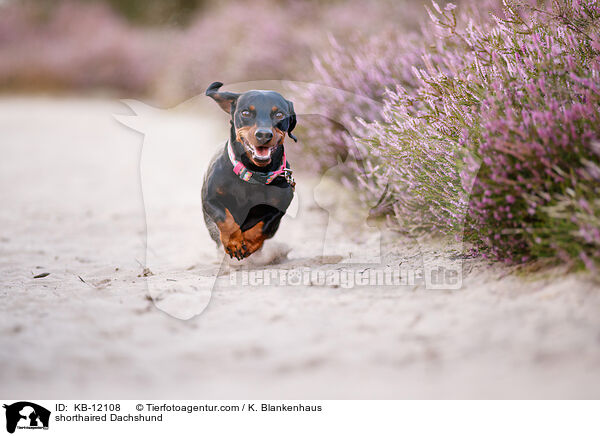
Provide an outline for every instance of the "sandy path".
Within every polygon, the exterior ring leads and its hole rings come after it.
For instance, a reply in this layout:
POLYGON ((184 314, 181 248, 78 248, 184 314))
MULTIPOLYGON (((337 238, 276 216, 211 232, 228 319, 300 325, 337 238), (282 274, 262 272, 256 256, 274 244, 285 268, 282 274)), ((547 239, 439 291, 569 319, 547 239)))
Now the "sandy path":
MULTIPOLYGON (((463 289, 453 292, 424 290, 423 286, 338 288, 319 286, 278 286, 243 288, 230 285, 226 275, 219 281, 204 313, 185 322, 158 311, 149 297, 147 278, 139 277, 146 254, 146 219, 139 168, 142 136, 113 120, 112 113, 129 113, 121 103, 99 100, 20 98, 0 98, 0 277, 0 398, 158 398, 482 398, 598 398, 600 391, 600 291, 586 276, 549 274, 534 281, 516 276, 504 268, 469 260, 463 289), (46 278, 32 279, 41 272, 51 273, 46 278)), ((169 190, 154 189, 158 228, 172 231, 151 236, 161 254, 173 249, 173 241, 189 241, 177 250, 178 262, 191 276, 219 268, 219 261, 197 216, 199 204, 198 177, 193 176, 175 200, 169 190)), ((321 256, 328 215, 313 202, 310 191, 319 182, 299 173, 299 201, 297 215, 284 220, 277 239, 291 248, 288 265, 325 268, 321 256)), ((180 132, 176 142, 190 136, 206 139, 197 147, 212 147, 225 133, 224 119, 201 121, 194 113, 154 114, 169 126, 165 133, 180 132)), ((330 263, 361 254, 355 248, 344 246, 344 229, 334 227, 330 263)), ((409 240, 392 243, 390 262, 412 264, 419 252, 409 240)), ((192 176, 171 166, 155 180, 192 176)), ((199 156, 193 140, 182 145, 180 157, 199 156)), ((183 273, 172 266, 150 278, 166 280, 183 273)), ((372 236, 359 231, 357 243, 372 236)))

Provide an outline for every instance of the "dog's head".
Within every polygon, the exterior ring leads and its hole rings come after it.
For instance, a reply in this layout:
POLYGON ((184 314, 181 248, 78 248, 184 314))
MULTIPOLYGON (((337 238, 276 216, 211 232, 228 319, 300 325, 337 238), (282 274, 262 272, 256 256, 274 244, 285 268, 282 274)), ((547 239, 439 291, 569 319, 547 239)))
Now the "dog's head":
POLYGON ((219 82, 214 82, 207 88, 206 95, 214 99, 224 111, 230 114, 235 132, 236 140, 243 145, 249 158, 258 166, 265 166, 269 164, 274 151, 283 143, 286 133, 296 142, 297 138, 291 133, 296 125, 296 116, 292 102, 288 101, 275 91, 252 90, 241 94, 235 93, 218 91, 223 84, 219 82))

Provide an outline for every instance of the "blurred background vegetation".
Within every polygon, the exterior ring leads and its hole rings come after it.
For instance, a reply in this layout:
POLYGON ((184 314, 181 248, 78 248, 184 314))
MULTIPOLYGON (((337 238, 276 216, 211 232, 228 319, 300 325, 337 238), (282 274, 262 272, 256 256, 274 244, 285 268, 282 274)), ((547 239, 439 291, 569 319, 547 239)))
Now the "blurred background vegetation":
POLYGON ((115 92, 124 97, 145 96, 166 104, 172 104, 198 94, 213 80, 226 82, 272 79, 314 80, 312 57, 330 47, 333 37, 346 44, 351 40, 355 43, 387 29, 417 29, 425 10, 420 2, 381 0, 365 4, 359 1, 271 0, 210 2, 204 0, 0 0, 0 91, 102 91, 115 92))
MULTIPOLYGON (((193 14, 203 7, 209 6, 211 2, 207 0, 79 0, 76 2, 90 5, 99 3, 108 5, 117 14, 122 16, 132 23, 140 25, 184 25, 188 23, 193 14)), ((64 1, 60 0, 17 0, 21 3, 28 3, 27 7, 32 7, 38 10, 40 14, 40 18, 46 17, 64 1)), ((11 3, 16 3, 16 0, 4 0, 4 4, 11 3)))
MULTIPOLYGON (((121 14, 129 20, 135 23, 139 23, 149 25, 164 25, 168 24, 183 25, 188 24, 193 14, 197 12, 201 7, 207 7, 211 2, 207 0, 103 0, 108 2, 114 10, 121 14)), ((103 1, 101 0, 85 0, 88 1, 103 1)))

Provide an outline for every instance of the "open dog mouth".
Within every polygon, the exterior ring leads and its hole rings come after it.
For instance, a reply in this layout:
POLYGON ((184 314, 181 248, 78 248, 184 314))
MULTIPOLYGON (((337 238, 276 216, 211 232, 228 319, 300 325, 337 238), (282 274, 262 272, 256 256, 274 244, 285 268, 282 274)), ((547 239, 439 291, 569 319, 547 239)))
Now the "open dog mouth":
POLYGON ((252 156, 253 160, 266 164, 271 160, 271 156, 277 146, 271 146, 265 145, 259 146, 255 146, 248 141, 245 137, 242 137, 242 140, 245 147, 250 153, 252 156))

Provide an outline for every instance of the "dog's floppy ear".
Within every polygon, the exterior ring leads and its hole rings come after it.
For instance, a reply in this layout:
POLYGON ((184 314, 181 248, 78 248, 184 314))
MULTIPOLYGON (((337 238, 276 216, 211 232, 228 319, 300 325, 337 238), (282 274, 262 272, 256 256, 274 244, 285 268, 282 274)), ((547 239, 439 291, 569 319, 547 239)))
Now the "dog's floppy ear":
POLYGON ((289 115, 288 127, 287 132, 289 137, 293 139, 296 143, 297 142, 297 138, 296 136, 292 134, 293 129, 295 128, 297 120, 296 115, 292 101, 288 101, 290 116, 289 115))
POLYGON ((206 95, 210 97, 217 102, 217 103, 225 112, 229 114, 233 114, 232 109, 235 105, 240 94, 229 92, 218 92, 219 88, 223 86, 223 83, 219 82, 214 82, 206 89, 206 95))

